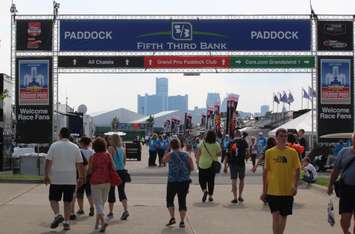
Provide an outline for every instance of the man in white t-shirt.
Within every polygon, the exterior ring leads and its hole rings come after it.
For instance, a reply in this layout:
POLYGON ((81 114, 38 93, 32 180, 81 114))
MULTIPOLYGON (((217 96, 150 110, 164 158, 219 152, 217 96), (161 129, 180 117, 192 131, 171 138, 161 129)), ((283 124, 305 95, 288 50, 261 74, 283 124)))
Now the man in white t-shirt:
POLYGON ((316 168, 312 165, 309 157, 305 157, 303 160, 303 169, 304 173, 303 180, 304 181, 310 184, 315 182, 317 178, 317 172, 316 168))
POLYGON ((60 140, 52 144, 49 149, 46 161, 44 182, 46 185, 50 184, 49 195, 50 204, 55 216, 54 220, 51 225, 51 228, 57 228, 60 223, 63 222, 63 230, 70 230, 69 220, 71 211, 71 204, 76 187, 82 185, 84 181, 84 175, 83 160, 78 146, 69 141, 70 134, 70 130, 66 128, 61 128, 59 135, 60 140), (64 203, 64 218, 59 212, 59 201, 63 199, 64 203), (78 181, 76 178, 77 169, 79 173, 78 181))

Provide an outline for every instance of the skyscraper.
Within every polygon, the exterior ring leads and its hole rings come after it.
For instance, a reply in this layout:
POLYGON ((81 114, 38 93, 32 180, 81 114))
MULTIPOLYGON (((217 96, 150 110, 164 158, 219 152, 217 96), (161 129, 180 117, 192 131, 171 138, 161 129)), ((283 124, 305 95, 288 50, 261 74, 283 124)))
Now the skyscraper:
POLYGON ((269 109, 270 109, 268 105, 261 105, 260 110, 261 116, 264 116, 268 111, 269 113, 269 109))
POLYGON ((164 111, 168 110, 168 79, 166 78, 156 78, 156 95, 161 97, 162 101, 162 110, 164 111))
POLYGON ((189 111, 188 110, 188 95, 183 96, 179 95, 175 96, 169 96, 168 99, 168 110, 179 110, 185 112, 189 111))
POLYGON ((220 97, 219 93, 208 93, 207 98, 206 105, 207 109, 209 107, 215 107, 213 106, 217 103, 220 105, 221 104, 220 97))

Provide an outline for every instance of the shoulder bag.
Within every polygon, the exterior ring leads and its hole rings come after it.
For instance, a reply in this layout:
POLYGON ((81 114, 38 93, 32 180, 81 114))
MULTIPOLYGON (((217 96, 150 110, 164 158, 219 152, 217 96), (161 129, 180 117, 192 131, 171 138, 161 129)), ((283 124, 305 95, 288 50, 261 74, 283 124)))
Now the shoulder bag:
POLYGON ((214 159, 208 150, 206 144, 205 146, 205 142, 203 142, 203 144, 208 154, 212 159, 213 160, 212 163, 212 167, 214 171, 216 174, 220 173, 221 169, 221 165, 220 162, 214 160, 214 159))
POLYGON ((348 163, 344 168, 343 170, 340 178, 334 182, 334 187, 335 193, 337 197, 341 197, 340 196, 345 184, 344 181, 344 175, 346 170, 352 165, 355 160, 355 155, 348 163))

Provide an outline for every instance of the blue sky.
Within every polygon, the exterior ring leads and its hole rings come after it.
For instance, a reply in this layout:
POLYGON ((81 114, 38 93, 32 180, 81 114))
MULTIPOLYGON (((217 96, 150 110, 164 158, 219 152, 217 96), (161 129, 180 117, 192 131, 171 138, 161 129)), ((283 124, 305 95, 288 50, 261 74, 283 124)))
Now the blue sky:
MULTIPOLYGON (((185 77, 180 74, 115 74, 105 75, 101 74, 65 75, 60 75, 59 92, 61 101, 65 103, 65 97, 68 96, 69 104, 73 106, 77 106, 83 103, 87 104, 90 113, 124 107, 136 111, 137 99, 137 94, 155 93, 155 77, 169 77, 169 94, 174 95, 179 94, 184 95, 185 93, 189 95, 189 107, 198 106, 204 106, 208 91, 221 93, 222 97, 227 93, 237 93, 241 96, 238 109, 245 111, 256 112, 260 110, 260 105, 265 104, 272 105, 272 93, 278 91, 289 90, 293 93, 295 98, 294 109, 299 109, 301 105, 301 88, 311 84, 310 74, 202 74, 198 77, 185 77)), ((267 1, 257 0, 221 0, 215 1, 203 0, 132 0, 128 1, 114 0, 58 0, 61 4, 59 13, 68 14, 194 14, 218 14, 222 15, 235 14, 309 14, 309 0, 271 0, 267 1)), ((11 0, 0 0, 0 7, 0 72, 9 73, 10 69, 10 10, 11 0)), ((355 0, 349 0, 335 1, 331 0, 312 0, 313 7, 317 13, 330 14, 355 14, 355 0)), ((15 0, 19 14, 52 14, 52 0, 15 0)))

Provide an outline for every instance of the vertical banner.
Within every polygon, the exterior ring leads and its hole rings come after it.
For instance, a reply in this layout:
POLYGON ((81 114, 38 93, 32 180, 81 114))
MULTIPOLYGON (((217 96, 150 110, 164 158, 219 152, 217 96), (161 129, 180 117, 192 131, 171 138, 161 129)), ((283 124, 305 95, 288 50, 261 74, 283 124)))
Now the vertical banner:
POLYGON ((226 134, 230 134, 228 135, 232 138, 234 137, 233 133, 235 128, 236 128, 237 116, 236 110, 238 103, 239 99, 239 95, 235 94, 230 94, 227 99, 227 112, 226 129, 226 134))
POLYGON ((51 143, 52 139, 52 124, 53 118, 52 114, 53 110, 52 71, 52 59, 49 57, 43 57, 39 58, 17 58, 16 65, 16 121, 17 119, 16 127, 16 143, 51 143))
MULTIPOLYGON (((317 92, 318 99, 318 127, 317 131, 319 136, 335 133, 353 132, 354 128, 353 116, 354 106, 354 98, 353 83, 354 79, 353 68, 353 57, 318 57, 318 94, 317 92)), ((321 137, 320 140, 324 140, 321 137)))

